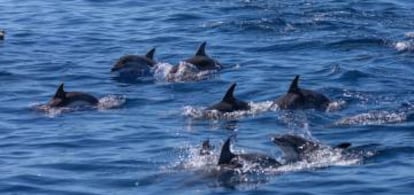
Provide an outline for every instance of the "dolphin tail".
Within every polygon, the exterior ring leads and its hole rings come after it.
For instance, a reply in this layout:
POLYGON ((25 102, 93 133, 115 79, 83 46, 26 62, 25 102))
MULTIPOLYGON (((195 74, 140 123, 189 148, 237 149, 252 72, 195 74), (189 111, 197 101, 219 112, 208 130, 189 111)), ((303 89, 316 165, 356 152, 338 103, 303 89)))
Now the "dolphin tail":
POLYGON ((299 83, 299 75, 297 75, 291 83, 291 84, 289 88, 288 93, 295 93, 299 92, 298 81, 299 83))
POLYGON ((207 56, 205 52, 206 42, 204 41, 199 47, 197 50, 197 51, 195 55, 196 56, 207 56))
POLYGON ((65 97, 64 84, 65 83, 61 83, 61 84, 57 90, 54 96, 54 98, 63 98, 65 97))
POLYGON ((218 165, 225 164, 229 164, 231 161, 235 156, 230 150, 230 146, 231 138, 230 136, 223 145, 221 151, 218 163, 218 165))
POLYGON ((227 102, 233 102, 235 99, 233 94, 236 86, 236 83, 233 83, 229 88, 226 93, 225 96, 224 96, 222 101, 227 102))
POLYGON ((155 51, 157 49, 153 48, 152 49, 148 51, 145 55, 145 57, 149 58, 149 59, 153 60, 155 51))
POLYGON ((341 149, 345 149, 349 148, 352 144, 348 142, 344 142, 342 143, 341 143, 335 146, 334 148, 341 149))

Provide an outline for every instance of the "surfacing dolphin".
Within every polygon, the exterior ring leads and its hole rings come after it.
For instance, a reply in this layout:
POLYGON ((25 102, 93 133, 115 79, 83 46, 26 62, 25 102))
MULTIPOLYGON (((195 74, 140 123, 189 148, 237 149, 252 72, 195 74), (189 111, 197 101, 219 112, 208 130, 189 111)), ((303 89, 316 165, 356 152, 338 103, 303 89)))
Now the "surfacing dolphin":
MULTIPOLYGON (((272 137, 272 142, 274 143, 283 151, 284 155, 284 159, 288 162, 293 162, 297 161, 306 160, 310 154, 311 154, 315 151, 322 148, 323 147, 327 147, 329 146, 324 146, 321 144, 317 142, 307 139, 304 138, 298 135, 289 134, 286 134, 282 135, 277 135, 272 137)), ((346 149, 350 147, 352 143, 344 142, 332 147, 335 149, 346 149)))
POLYGON ((207 42, 203 42, 199 47, 197 50, 196 54, 192 57, 183 61, 195 65, 198 69, 202 71, 207 70, 218 70, 222 68, 222 65, 216 60, 208 56, 205 51, 206 43, 207 42))
POLYGON ((233 83, 227 91, 221 102, 218 103, 211 106, 206 109, 209 110, 216 110, 222 112, 231 112, 241 110, 249 110, 250 108, 250 106, 245 102, 241 100, 236 99, 233 94, 236 86, 236 83, 233 83))
POLYGON ((230 146, 231 138, 228 138, 224 144, 223 144, 217 165, 226 168, 232 169, 239 168, 243 167, 244 164, 249 163, 247 164, 258 166, 258 168, 275 168, 281 166, 281 165, 278 161, 271 157, 263 154, 254 153, 244 154, 235 154, 230 151, 230 146))
POLYGON ((298 85, 299 79, 299 75, 297 75, 292 82, 287 93, 288 94, 283 95, 275 100, 274 103, 278 105, 280 109, 308 109, 312 108, 324 111, 329 106, 330 100, 324 95, 315 91, 307 89, 300 88, 298 85))
POLYGON ((93 96, 83 92, 65 92, 64 89, 64 84, 62 83, 57 90, 55 94, 52 98, 47 105, 51 107, 64 107, 71 106, 84 105, 95 106, 99 103, 98 99, 93 96))
POLYGON ((111 70, 112 72, 116 71, 126 75, 140 77, 147 76, 151 76, 151 69, 156 63, 153 58, 154 58, 155 48, 152 48, 151 50, 147 52, 144 56, 138 55, 126 55, 120 58, 115 64, 111 70))

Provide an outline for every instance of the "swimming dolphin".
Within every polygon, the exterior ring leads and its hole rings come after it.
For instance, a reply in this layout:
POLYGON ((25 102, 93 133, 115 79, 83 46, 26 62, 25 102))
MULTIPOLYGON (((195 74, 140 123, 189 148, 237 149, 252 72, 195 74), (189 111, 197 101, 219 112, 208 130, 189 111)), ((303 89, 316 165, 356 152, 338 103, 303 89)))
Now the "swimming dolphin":
POLYGON ((209 57, 205 52, 206 42, 203 42, 199 47, 197 50, 196 54, 192 57, 183 61, 195 65, 198 69, 202 71, 205 70, 217 70, 222 68, 222 66, 218 61, 214 59, 209 57))
POLYGON ((274 103, 278 105, 280 109, 305 109, 314 108, 320 110, 326 110, 330 102, 330 101, 327 97, 322 94, 312 90, 305 89, 299 88, 298 84, 299 80, 299 75, 297 75, 292 82, 287 93, 288 94, 283 95, 275 100, 274 103))
POLYGON ((126 55, 120 58, 115 64, 111 70, 112 72, 117 71, 124 73, 129 73, 133 74, 137 76, 147 76, 151 74, 151 69, 156 63, 153 58, 154 58, 155 48, 153 48, 147 52, 144 56, 138 55, 126 55))
POLYGON ((230 151, 230 146, 231 138, 228 138, 224 144, 223 144, 220 155, 217 165, 232 169, 236 168, 240 168, 243 167, 244 163, 247 163, 258 166, 261 168, 278 167, 282 165, 278 162, 278 161, 271 157, 263 154, 252 153, 248 154, 235 154, 230 151))
POLYGON ((221 102, 218 103, 211 106, 206 109, 209 110, 217 110, 221 112, 231 112, 239 110, 246 110, 250 109, 250 106, 246 102, 236 99, 233 94, 236 86, 236 83, 233 83, 227 91, 221 102))
MULTIPOLYGON (((309 140, 297 135, 287 134, 283 135, 279 135, 272 137, 272 142, 274 143, 283 151, 285 160, 288 162, 293 162, 302 160, 307 159, 310 154, 316 150, 320 149, 323 147, 328 147, 321 145, 321 144, 311 140, 309 140)), ((346 149, 350 147, 352 143, 344 142, 333 147, 333 148, 338 149, 346 149)))
POLYGON ((4 40, 4 38, 5 34, 6 34, 4 30, 0 29, 0 40, 4 40))
POLYGON ((64 89, 64 84, 62 83, 57 90, 55 94, 52 98, 47 105, 51 107, 63 107, 77 105, 85 105, 94 106, 98 104, 98 99, 93 96, 86 93, 80 92, 65 92, 64 89))

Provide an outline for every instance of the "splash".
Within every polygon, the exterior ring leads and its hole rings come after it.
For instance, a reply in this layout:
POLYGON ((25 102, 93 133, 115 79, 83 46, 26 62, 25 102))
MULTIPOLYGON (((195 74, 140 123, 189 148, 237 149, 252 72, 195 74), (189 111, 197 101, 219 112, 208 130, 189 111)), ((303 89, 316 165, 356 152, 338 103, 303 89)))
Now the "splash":
MULTIPOLYGON (((322 146, 318 149, 310 152, 305 159, 291 163, 287 163, 275 168, 273 167, 262 167, 255 163, 245 161, 242 167, 234 169, 230 169, 225 167, 217 166, 220 151, 216 150, 212 151, 210 155, 200 155, 200 146, 187 146, 187 150, 183 150, 185 154, 181 154, 178 160, 168 167, 163 168, 185 171, 192 171, 197 174, 201 174, 214 180, 218 186, 228 185, 242 187, 247 185, 264 183, 272 177, 282 174, 308 170, 313 170, 333 166, 349 166, 361 164, 366 158, 371 157, 376 153, 370 151, 354 150, 348 150, 338 149, 327 146, 322 146)), ((245 151, 233 149, 234 153, 241 154, 246 153, 245 151)), ((283 162, 283 159, 278 159, 279 162, 283 162)))
POLYGON ((414 42, 412 41, 399 41, 395 43, 394 42, 393 46, 395 49, 401 52, 408 51, 414 51, 414 42))
POLYGON ((97 106, 98 109, 101 110, 111 109, 121 107, 126 101, 126 97, 122 95, 109 95, 104 97, 100 99, 99 98, 99 102, 97 106))
POLYGON ((186 116, 196 119, 200 119, 223 120, 230 120, 239 119, 243 117, 250 116, 254 116, 261 113, 269 111, 275 111, 279 109, 277 105, 272 101, 263 101, 265 102, 260 102, 256 103, 252 102, 249 102, 250 109, 249 110, 245 110, 229 112, 224 113, 216 110, 208 110, 207 111, 205 107, 196 107, 188 106, 184 107, 183 115, 186 116))
POLYGON ((326 112, 332 112, 342 110, 346 105, 346 101, 342 100, 338 100, 336 101, 330 102, 327 108, 326 107, 326 112))
POLYGON ((159 81, 177 82, 190 81, 206 80, 216 75, 217 71, 218 70, 208 70, 202 71, 200 70, 195 66, 189 63, 184 62, 180 62, 180 64, 176 66, 172 65, 168 63, 159 63, 154 66, 153 70, 155 79, 159 81))

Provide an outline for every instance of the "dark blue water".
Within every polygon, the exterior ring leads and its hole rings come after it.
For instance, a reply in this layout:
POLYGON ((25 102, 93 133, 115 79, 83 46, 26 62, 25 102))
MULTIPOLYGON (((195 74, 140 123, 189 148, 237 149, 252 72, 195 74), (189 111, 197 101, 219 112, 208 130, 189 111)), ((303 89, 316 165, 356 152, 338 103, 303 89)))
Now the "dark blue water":
POLYGON ((0 28, 7 30, 5 40, 0 41, 0 132, 0 194, 7 194, 299 194, 412 194, 414 187, 414 116, 414 90, 414 2, 408 0, 328 1, 205 0, 201 1, 137 1, 121 0, 21 1, 3 0, 0 4, 0 28), (311 163, 301 162, 258 173, 220 176, 209 173, 208 164, 214 164, 222 143, 230 135, 236 135, 233 150, 238 153, 262 152, 280 159, 282 153, 269 139, 272 134, 297 133, 327 144, 351 142, 358 152, 347 157, 332 153, 322 155, 311 163), (142 54, 153 47, 157 47, 156 58, 159 62, 175 64, 193 55, 198 45, 207 40, 207 53, 221 62, 226 68, 212 78, 199 81, 171 82, 160 80, 125 82, 115 79, 109 68, 124 54, 142 54), (296 74, 301 75, 300 85, 324 93, 336 103, 335 109, 325 112, 312 110, 288 112, 269 108, 269 102, 285 92, 296 74), (99 97, 103 106, 97 109, 76 110, 68 112, 42 112, 33 108, 37 105, 47 102, 62 81, 68 91, 85 91, 99 97), (199 116, 202 109, 220 100, 231 82, 237 82, 236 96, 254 104, 254 110, 246 113, 234 113, 216 120, 199 116), (208 138, 215 147, 213 161, 198 156, 198 149, 202 141, 208 138))

